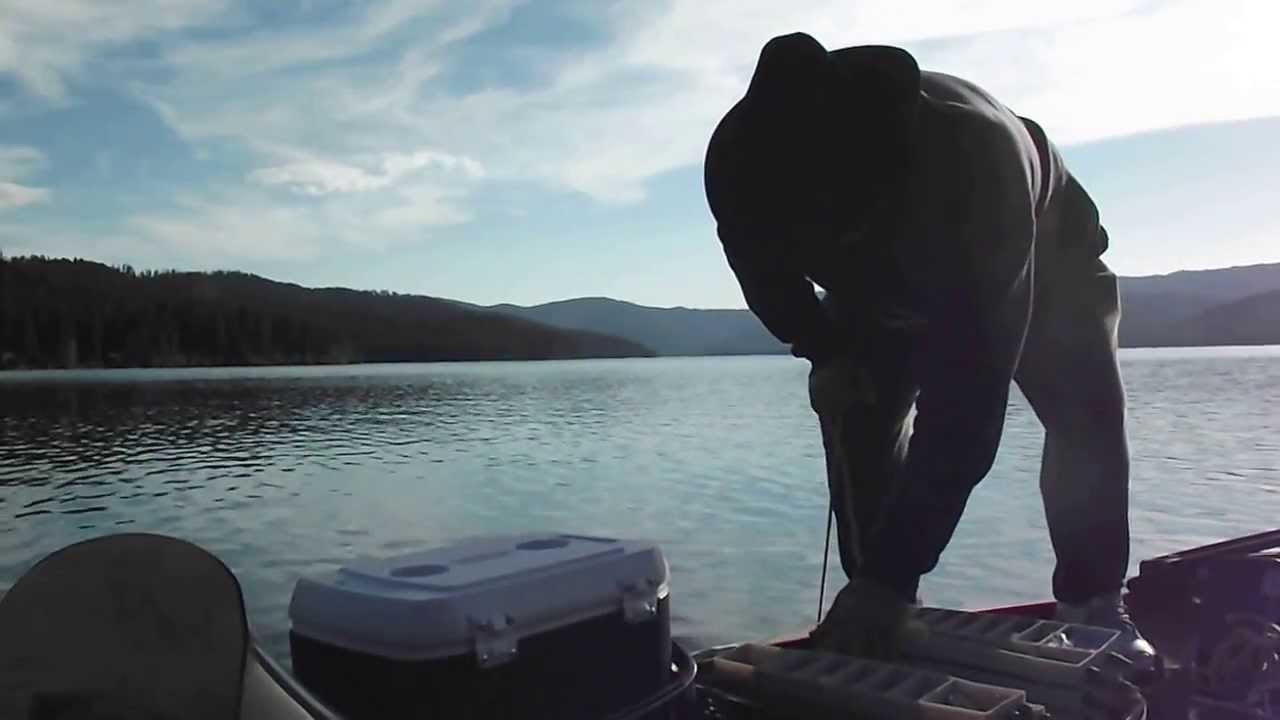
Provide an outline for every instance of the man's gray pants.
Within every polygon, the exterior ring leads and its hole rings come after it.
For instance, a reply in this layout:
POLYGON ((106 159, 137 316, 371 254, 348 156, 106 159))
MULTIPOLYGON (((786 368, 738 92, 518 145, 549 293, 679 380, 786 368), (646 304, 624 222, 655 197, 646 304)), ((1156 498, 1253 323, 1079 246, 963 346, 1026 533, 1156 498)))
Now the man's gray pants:
MULTIPOLYGON (((1129 540, 1128 505, 1129 457, 1125 423, 1125 396, 1117 360, 1117 335, 1120 312, 1117 278, 1098 256, 1058 250, 1065 244, 1048 232, 1039 238, 1032 320, 1014 379, 1045 429, 1040 479, 1041 494, 1056 563, 1052 592, 1060 602, 1077 603, 1121 589, 1128 566, 1129 540)), ((912 330, 888 317, 861 317, 865 309, 842 306, 839 298, 827 293, 822 305, 835 320, 859 336, 853 354, 810 372, 811 402, 819 417, 842 566, 849 578, 856 577, 862 555, 888 494, 898 489, 910 444, 910 420, 917 391, 912 378, 912 330)), ((957 521, 964 509, 963 499, 954 502, 941 500, 927 509, 937 517, 915 517, 904 520, 916 526, 957 521)), ((925 557, 926 553, 903 548, 903 558, 925 557)), ((933 568, 929 565, 911 569, 923 576, 933 568)), ((1065 227, 1061 219, 1057 225, 1045 222, 1046 230, 1065 227)), ((907 536, 903 528, 885 535, 907 536)))

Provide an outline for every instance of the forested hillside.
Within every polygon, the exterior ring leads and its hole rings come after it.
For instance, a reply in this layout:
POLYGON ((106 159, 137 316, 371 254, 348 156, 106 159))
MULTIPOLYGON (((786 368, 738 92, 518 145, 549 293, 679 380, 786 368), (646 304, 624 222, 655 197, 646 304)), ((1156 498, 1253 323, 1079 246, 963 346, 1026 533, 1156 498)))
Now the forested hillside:
POLYGON ((654 354, 637 343, 601 334, 555 328, 502 314, 465 308, 444 300, 429 297, 339 289, 310 289, 236 272, 142 272, 81 260, 0 257, 0 367, 144 366, 534 359, 643 356, 654 354))

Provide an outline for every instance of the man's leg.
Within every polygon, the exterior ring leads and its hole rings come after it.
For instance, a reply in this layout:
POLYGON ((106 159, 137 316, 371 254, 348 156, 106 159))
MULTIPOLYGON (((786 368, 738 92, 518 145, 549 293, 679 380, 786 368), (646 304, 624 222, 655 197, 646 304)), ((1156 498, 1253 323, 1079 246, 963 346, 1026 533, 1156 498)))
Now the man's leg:
POLYGON ((830 293, 823 299, 823 307, 839 324, 862 337, 852 355, 832 361, 832 365, 810 371, 811 404, 818 415, 826 461, 829 492, 836 519, 839 552, 843 570, 848 578, 856 577, 864 546, 906 455, 910 431, 908 420, 916 392, 907 373, 907 341, 902 329, 876 326, 869 321, 855 331, 854 310, 842 307, 830 293), (862 394, 869 389, 874 393, 870 398, 862 394))
MULTIPOLYGON (((816 648, 890 660, 904 643, 923 629, 908 616, 911 598, 918 600, 919 578, 932 569, 961 517, 971 489, 985 476, 998 445, 1010 381, 1006 378, 999 388, 984 388, 970 399, 990 407, 968 416, 984 420, 962 431, 939 432, 937 418, 947 416, 946 397, 929 400, 913 386, 911 397, 920 403, 921 416, 913 421, 917 431, 923 417, 930 440, 924 453, 919 448, 921 433, 912 434, 908 448, 905 428, 883 481, 890 484, 882 496, 875 523, 859 533, 864 544, 859 566, 835 598, 828 616, 811 636, 816 648), (932 417, 933 428, 926 426, 932 417)), ((952 388, 974 379, 966 362, 954 361, 966 353, 962 351, 933 357, 935 378, 945 364, 952 388)), ((920 364, 914 356, 897 369, 913 381, 920 364)))
POLYGON ((988 474, 997 454, 1007 412, 1007 403, 1031 311, 1033 248, 1022 239, 1007 246, 974 247, 938 242, 927 247, 933 254, 918 280, 932 291, 920 311, 925 322, 913 336, 905 368, 917 390, 910 445, 878 521, 869 533, 857 577, 837 596, 822 633, 814 632, 814 642, 825 649, 873 657, 891 657, 917 628, 910 618, 909 603, 916 598, 921 577, 935 567, 960 521, 973 488, 988 474))
POLYGON ((1046 430, 1040 481, 1050 536, 1058 561, 1053 580, 1054 596, 1061 602, 1077 604, 1122 589, 1129 558, 1128 492, 1129 459, 1125 420, 1125 396, 1117 360, 1117 330, 1119 315, 1117 279, 1101 259, 1079 262, 1077 268, 1060 267, 1037 298, 1037 307, 1016 380, 1046 430))
MULTIPOLYGON (((1049 533, 1057 561, 1053 576, 1053 591, 1063 620, 1111 627, 1131 633, 1130 657, 1143 662, 1152 661, 1154 653, 1129 622, 1120 598, 1129 560, 1129 452, 1127 439, 1125 394, 1117 359, 1120 310, 1117 278, 1100 258, 1067 252, 1042 267, 1032 324, 1015 379, 1046 430, 1040 482, 1049 533)), ((1106 243, 1105 228, 1095 229, 1106 243)))

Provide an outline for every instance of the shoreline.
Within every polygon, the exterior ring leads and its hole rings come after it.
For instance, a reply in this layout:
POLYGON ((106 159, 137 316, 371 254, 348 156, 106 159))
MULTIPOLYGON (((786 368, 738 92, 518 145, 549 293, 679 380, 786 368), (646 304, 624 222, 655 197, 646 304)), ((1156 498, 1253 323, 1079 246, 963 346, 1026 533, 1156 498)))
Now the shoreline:
MULTIPOLYGON (((753 358, 781 358, 801 361, 785 353, 736 353, 728 354, 593 356, 545 358, 490 358, 377 361, 292 362, 287 361, 249 364, 173 364, 58 367, 20 367, 0 368, 0 377, 29 374, 104 373, 135 371, 202 371, 307 368, 382 367, 425 365, 466 365, 508 363, 545 363, 654 360, 753 358)), ((1248 354, 1270 355, 1269 349, 1280 355, 1280 343, 1241 345, 1171 345, 1120 347, 1120 354, 1189 353, 1203 352, 1207 354, 1217 352, 1233 355, 1248 354)))

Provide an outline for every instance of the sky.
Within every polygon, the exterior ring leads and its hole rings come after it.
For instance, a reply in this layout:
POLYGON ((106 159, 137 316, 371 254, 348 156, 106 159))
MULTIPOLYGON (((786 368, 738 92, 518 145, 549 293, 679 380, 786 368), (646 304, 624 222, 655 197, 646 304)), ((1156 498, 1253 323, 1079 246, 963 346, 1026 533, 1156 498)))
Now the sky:
POLYGON ((68 256, 155 269, 236 269, 310 286, 341 286, 426 294, 482 303, 536 303, 576 296, 608 296, 657 306, 744 307, 740 290, 725 262, 703 194, 701 163, 709 135, 725 110, 742 95, 763 42, 790 31, 810 32, 828 47, 885 43, 907 48, 924 68, 963 76, 991 90, 1014 111, 1040 121, 1099 205, 1113 244, 1106 258, 1119 274, 1134 275, 1280 261, 1280 43, 1280 4, 1272 0, 1080 0, 1058 3, 1017 0, 609 0, 113 0, 0 0, 0 252, 68 256))

